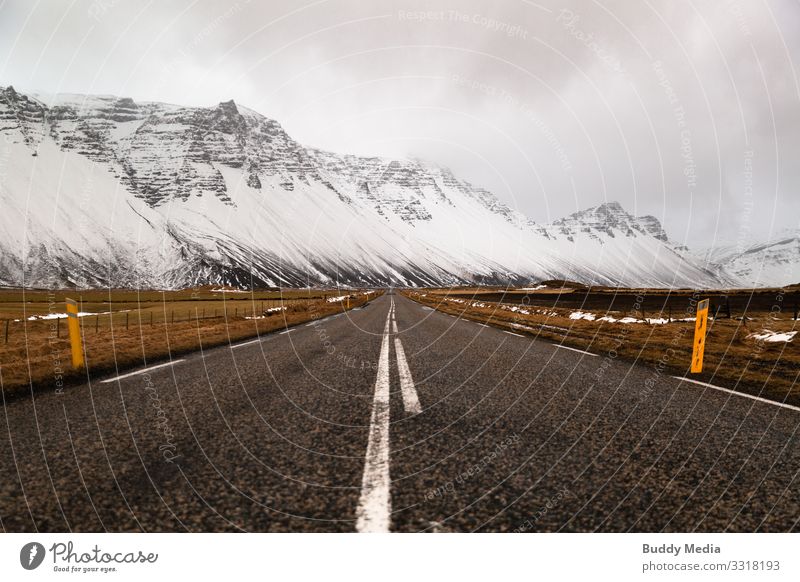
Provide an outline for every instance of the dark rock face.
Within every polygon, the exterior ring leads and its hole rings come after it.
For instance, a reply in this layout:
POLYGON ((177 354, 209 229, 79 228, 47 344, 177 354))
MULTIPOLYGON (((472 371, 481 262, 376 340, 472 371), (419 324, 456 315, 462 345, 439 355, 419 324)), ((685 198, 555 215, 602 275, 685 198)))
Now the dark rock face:
POLYGON ((615 231, 627 237, 634 237, 638 235, 646 235, 651 236, 663 242, 669 242, 666 234, 658 219, 652 216, 636 217, 630 214, 617 202, 608 202, 596 207, 581 211, 554 222, 553 224, 557 231, 572 240, 578 232, 584 232, 599 240, 605 237, 615 238, 615 231))
POLYGON ((0 131, 17 129, 23 136, 26 144, 35 149, 44 134, 46 127, 45 121, 47 110, 41 103, 15 91, 14 87, 10 86, 4 89, 0 89, 0 131))

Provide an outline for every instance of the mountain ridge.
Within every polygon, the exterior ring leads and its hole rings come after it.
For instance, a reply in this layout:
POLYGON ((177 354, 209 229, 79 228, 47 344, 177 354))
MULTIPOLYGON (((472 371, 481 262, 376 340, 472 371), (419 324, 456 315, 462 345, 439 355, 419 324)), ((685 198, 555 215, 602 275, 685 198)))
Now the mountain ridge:
POLYGON ((596 284, 720 287, 733 281, 725 270, 707 266, 670 241, 656 217, 630 215, 616 202, 605 203, 547 224, 539 224, 501 202, 491 192, 458 178, 448 169, 430 162, 339 154, 306 147, 293 139, 279 123, 230 100, 210 107, 188 107, 108 96, 56 96, 47 103, 8 87, 0 88, 0 128, 9 152, 2 163, 2 197, 6 219, 2 221, 0 283, 180 287, 204 284, 255 285, 350 285, 518 284, 561 278, 596 284))

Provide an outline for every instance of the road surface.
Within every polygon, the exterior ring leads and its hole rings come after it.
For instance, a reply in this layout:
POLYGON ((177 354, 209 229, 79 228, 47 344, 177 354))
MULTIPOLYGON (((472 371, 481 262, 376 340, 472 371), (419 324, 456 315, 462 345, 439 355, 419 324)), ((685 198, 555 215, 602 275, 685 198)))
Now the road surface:
POLYGON ((97 376, 89 384, 5 404, 0 425, 0 523, 5 531, 366 531, 786 531, 800 529, 799 433, 800 411, 687 382, 602 354, 593 355, 438 313, 396 294, 383 296, 362 309, 231 346, 210 349, 149 370, 126 370, 118 376, 97 376))

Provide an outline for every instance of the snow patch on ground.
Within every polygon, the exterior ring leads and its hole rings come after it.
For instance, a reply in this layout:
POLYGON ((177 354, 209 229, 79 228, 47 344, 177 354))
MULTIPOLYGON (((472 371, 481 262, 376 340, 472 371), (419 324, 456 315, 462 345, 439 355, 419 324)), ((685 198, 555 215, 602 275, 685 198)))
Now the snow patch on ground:
MULTIPOLYGON (((288 309, 284 306, 282 307, 275 307, 264 310, 263 314, 285 311, 288 309)), ((264 315, 259 316, 247 316, 244 318, 250 320, 257 319, 264 319, 268 316, 264 315)))
MULTIPOLYGON (((50 314, 38 315, 34 315, 27 318, 28 321, 61 319, 64 319, 68 317, 68 313, 48 313, 50 314)), ((77 317, 84 317, 94 315, 107 314, 111 312, 101 313, 83 312, 79 312, 77 317)))
POLYGON ((348 295, 344 295, 340 296, 327 298, 327 302, 339 302, 344 300, 348 298, 350 296, 348 295))
MULTIPOLYGON (((621 318, 617 318, 610 316, 597 317, 597 315, 590 312, 576 311, 570 314, 569 318, 573 320, 602 321, 603 322, 629 324, 646 323, 654 325, 662 325, 670 322, 669 318, 653 318, 641 319, 628 316, 621 318)), ((672 319, 672 322, 689 321, 694 321, 696 318, 685 318, 681 319, 672 319)))
POLYGON ((763 332, 749 334, 746 338, 771 343, 788 343, 792 341, 797 332, 798 331, 782 332, 774 332, 766 329, 761 331, 763 332))

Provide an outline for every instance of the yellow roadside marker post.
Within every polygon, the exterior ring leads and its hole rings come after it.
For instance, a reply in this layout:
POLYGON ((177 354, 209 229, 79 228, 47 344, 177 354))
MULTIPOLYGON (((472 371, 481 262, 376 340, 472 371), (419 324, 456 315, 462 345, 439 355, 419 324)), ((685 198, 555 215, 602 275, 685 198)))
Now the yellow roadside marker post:
POLYGON ((78 305, 76 301, 71 299, 66 299, 66 307, 67 311, 68 327, 71 345, 73 368, 81 368, 84 364, 84 359, 78 314, 78 305))
POLYGON ((691 373, 698 373, 702 372, 703 359, 709 306, 709 300, 705 299, 698 303, 696 313, 696 322, 692 360, 691 367, 691 373))

